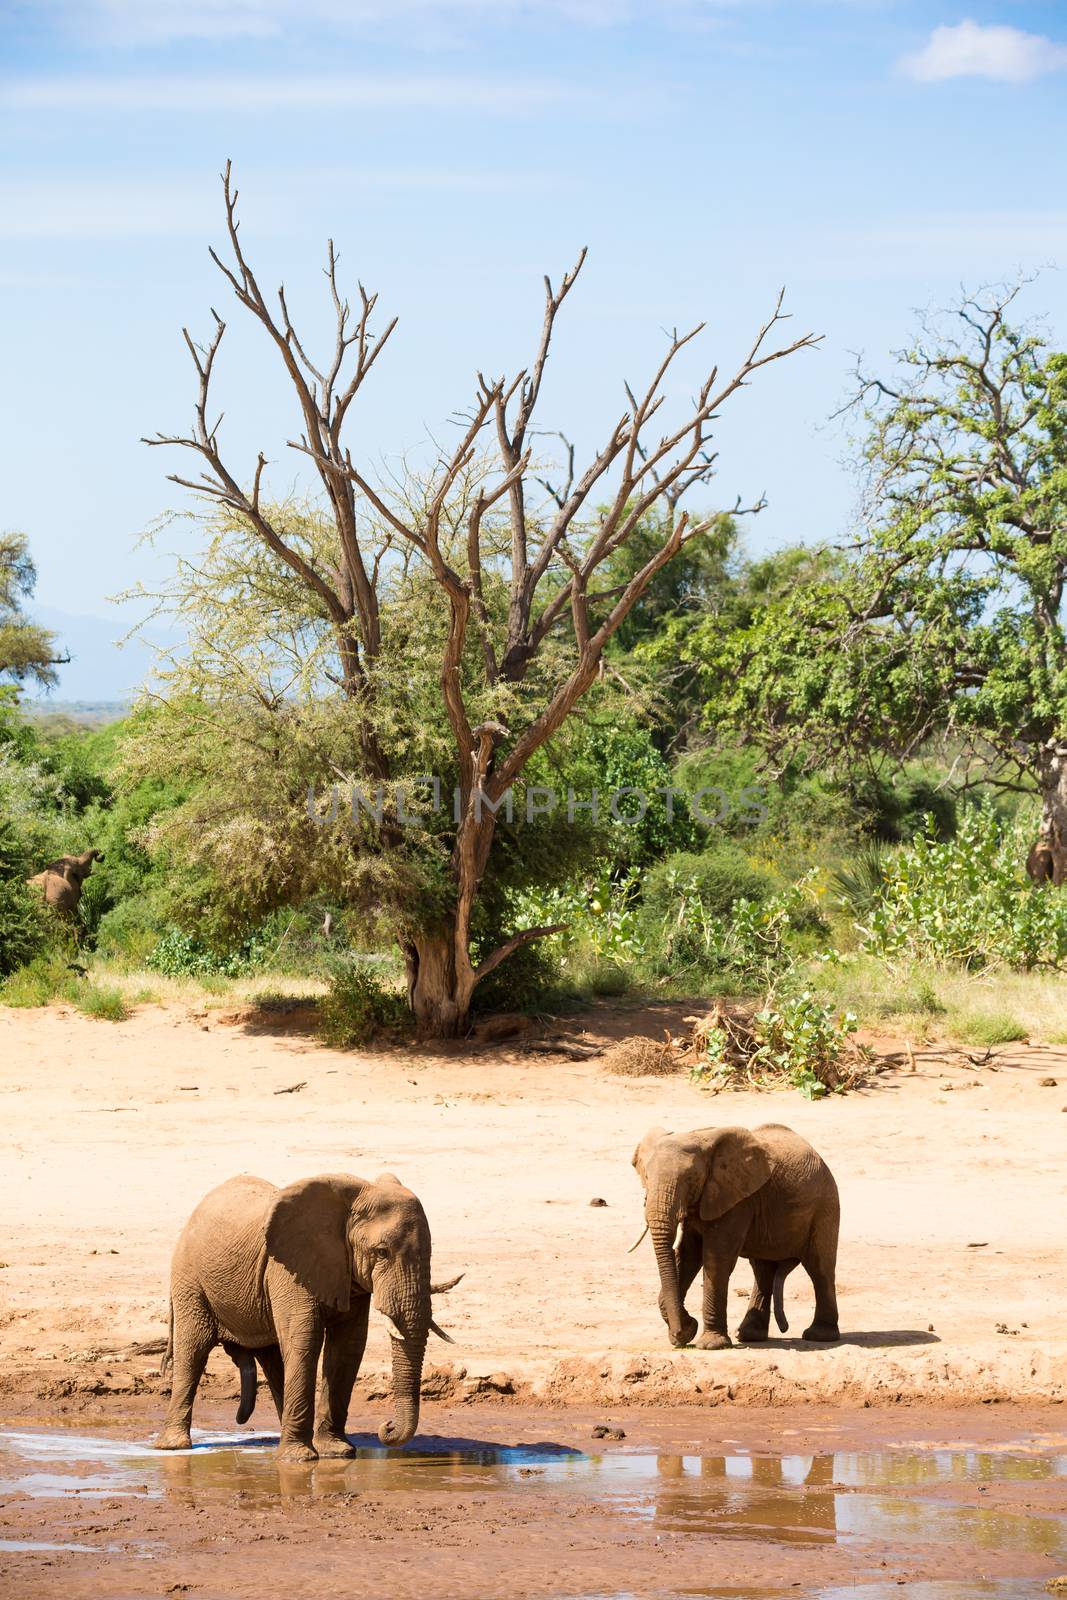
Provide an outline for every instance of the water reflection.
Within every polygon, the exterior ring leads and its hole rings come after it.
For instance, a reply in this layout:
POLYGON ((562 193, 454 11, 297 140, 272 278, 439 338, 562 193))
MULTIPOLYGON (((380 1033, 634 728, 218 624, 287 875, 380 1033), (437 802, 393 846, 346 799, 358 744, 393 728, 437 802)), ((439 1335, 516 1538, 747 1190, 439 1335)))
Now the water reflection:
POLYGON ((1005 1549, 1067 1558, 1067 1518, 971 1504, 926 1492, 943 1486, 1029 1482, 1067 1477, 1067 1456, 968 1449, 891 1450, 810 1454, 685 1454, 624 1450, 591 1456, 552 1441, 511 1447, 474 1439, 422 1436, 404 1450, 386 1450, 370 1435, 353 1436, 357 1457, 289 1467, 276 1461, 276 1435, 225 1434, 199 1438, 188 1452, 155 1453, 142 1444, 43 1431, 0 1434, 3 1490, 56 1500, 75 1495, 168 1495, 192 1502, 209 1502, 223 1493, 253 1504, 299 1499, 390 1493, 562 1495, 596 1502, 659 1533, 704 1535, 807 1546, 879 1541, 898 1549, 914 1543, 965 1543, 977 1550, 1005 1549))

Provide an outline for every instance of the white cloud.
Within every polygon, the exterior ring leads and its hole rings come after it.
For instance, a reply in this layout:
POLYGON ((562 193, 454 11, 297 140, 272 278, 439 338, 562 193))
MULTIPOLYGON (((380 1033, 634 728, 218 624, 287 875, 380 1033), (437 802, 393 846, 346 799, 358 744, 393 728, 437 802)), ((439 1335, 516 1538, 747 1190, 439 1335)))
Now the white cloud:
POLYGON ((1057 44, 1043 36, 1024 32, 1010 26, 982 25, 969 19, 956 25, 936 27, 922 51, 902 59, 898 70, 917 82, 937 82, 960 77, 977 77, 1015 83, 1027 82, 1045 73, 1067 69, 1067 45, 1057 44))
POLYGON ((0 82, 0 109, 35 111, 170 112, 257 113, 283 111, 374 110, 395 107, 469 110, 502 115, 521 113, 572 98, 589 98, 587 92, 549 81, 455 76, 376 76, 355 74, 243 77, 144 74, 140 75, 38 77, 0 82))

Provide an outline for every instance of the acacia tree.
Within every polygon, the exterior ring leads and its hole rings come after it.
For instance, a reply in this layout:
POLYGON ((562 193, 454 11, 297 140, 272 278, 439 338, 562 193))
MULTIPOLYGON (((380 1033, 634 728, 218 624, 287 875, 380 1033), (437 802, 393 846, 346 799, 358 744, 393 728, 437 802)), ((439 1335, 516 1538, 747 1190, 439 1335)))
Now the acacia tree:
POLYGON ((862 454, 867 476, 863 534, 848 559, 829 551, 805 583, 752 614, 748 627, 727 640, 706 631, 688 643, 708 673, 707 711, 714 719, 747 728, 775 751, 806 745, 809 759, 850 765, 878 754, 910 755, 935 733, 950 734, 962 752, 965 777, 1040 793, 1039 851, 1058 882, 1067 866, 1067 646, 1064 605, 1067 570, 1067 355, 1051 350, 1040 334, 1007 320, 1019 287, 964 300, 951 320, 922 326, 917 342, 899 354, 897 374, 881 378, 860 370, 854 402, 868 425, 862 454))
POLYGON ((0 677, 8 677, 18 686, 32 678, 40 688, 52 688, 57 681, 56 666, 69 663, 69 656, 56 654, 55 636, 25 616, 24 603, 32 596, 36 582, 36 571, 25 535, 18 532, 0 532, 0 677))
MULTIPOLYGON (((398 907, 394 925, 407 963, 409 1001, 423 1035, 451 1036, 464 1027, 475 986, 520 947, 555 929, 518 929, 474 960, 471 920, 497 835, 499 806, 536 754, 557 734, 598 676, 607 644, 660 571, 684 548, 716 525, 716 517, 691 517, 679 501, 712 472, 711 431, 718 411, 762 367, 817 342, 812 334, 778 345, 772 338, 783 318, 781 297, 735 372, 724 379, 712 366, 680 419, 657 436, 649 431, 679 357, 703 329, 673 334, 646 387, 627 391, 627 406, 586 466, 570 454, 565 480, 540 497, 534 422, 557 318, 583 267, 585 251, 556 287, 546 278, 542 329, 531 366, 510 379, 478 376, 475 397, 452 450, 443 449, 417 492, 377 480, 348 443, 347 425, 355 402, 396 327, 396 318, 374 333, 375 296, 360 287, 354 308, 341 289, 334 244, 328 246, 326 276, 335 314, 335 341, 327 359, 316 364, 294 325, 284 287, 269 300, 246 256, 239 234, 236 193, 228 165, 223 177, 228 248, 211 256, 241 306, 273 345, 300 412, 300 432, 287 442, 316 472, 331 537, 317 548, 265 494, 266 455, 246 473, 226 458, 210 394, 226 324, 217 314, 206 345, 184 334, 198 380, 194 426, 188 435, 157 435, 146 443, 181 446, 201 458, 198 477, 172 476, 236 522, 302 590, 333 640, 336 684, 348 707, 355 745, 345 770, 383 786, 405 775, 405 752, 391 745, 389 719, 381 715, 391 570, 414 564, 433 588, 441 632, 436 689, 447 724, 459 801, 450 840, 446 902, 423 920, 398 907), (625 581, 602 585, 601 574, 658 510, 657 538, 625 581)), ((375 848, 395 849, 399 836, 386 818, 375 848)), ((758 511, 761 502, 732 512, 758 511)))

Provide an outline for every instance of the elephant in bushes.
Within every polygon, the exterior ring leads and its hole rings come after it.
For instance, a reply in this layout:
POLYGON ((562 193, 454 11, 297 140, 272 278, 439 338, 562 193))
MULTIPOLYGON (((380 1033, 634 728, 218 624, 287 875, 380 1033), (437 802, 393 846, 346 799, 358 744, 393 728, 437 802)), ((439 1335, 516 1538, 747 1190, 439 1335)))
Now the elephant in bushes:
POLYGON ((193 1399, 211 1349, 220 1342, 241 1371, 241 1400, 236 1420, 246 1422, 256 1403, 258 1361, 281 1419, 279 1458, 295 1462, 355 1454, 345 1435, 348 1405, 365 1347, 371 1303, 387 1319, 393 1340, 394 1416, 378 1430, 383 1444, 405 1444, 417 1429, 423 1355, 430 1330, 448 1340, 431 1315, 431 1234, 422 1204, 394 1175, 385 1172, 372 1182, 342 1173, 303 1179, 282 1189, 252 1176, 235 1177, 209 1193, 195 1209, 176 1244, 171 1271, 170 1334, 162 1371, 172 1370, 171 1402, 157 1449, 188 1448, 193 1399), (315 1386, 320 1350, 323 1356, 316 1421, 315 1386))
POLYGON ((103 859, 103 851, 91 849, 78 856, 66 856, 58 858, 28 880, 30 885, 40 890, 47 905, 69 916, 74 916, 78 909, 84 880, 90 875, 95 861, 103 859))
POLYGON ((839 1192, 829 1168, 809 1144, 785 1126, 768 1124, 751 1131, 740 1127, 710 1128, 675 1134, 653 1127, 639 1144, 632 1160, 644 1187, 646 1228, 632 1248, 651 1232, 661 1283, 659 1306, 675 1348, 692 1343, 705 1350, 728 1347, 727 1296, 729 1277, 740 1255, 751 1260, 755 1279, 749 1305, 737 1335, 745 1343, 767 1339, 772 1302, 779 1329, 787 1331, 783 1300, 784 1277, 799 1264, 809 1273, 815 1292, 815 1315, 803 1338, 830 1342, 839 1338, 835 1277, 839 1224, 839 1192), (684 1309, 685 1294, 703 1266, 703 1328, 684 1309))

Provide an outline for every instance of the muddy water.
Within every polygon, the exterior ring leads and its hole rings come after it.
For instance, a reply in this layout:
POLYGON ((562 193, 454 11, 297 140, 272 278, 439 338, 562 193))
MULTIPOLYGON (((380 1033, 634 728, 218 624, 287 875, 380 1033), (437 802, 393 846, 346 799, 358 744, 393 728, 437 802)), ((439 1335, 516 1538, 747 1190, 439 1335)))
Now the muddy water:
POLYGON ((291 1564, 290 1592, 332 1595, 322 1543, 370 1540, 373 1560, 392 1593, 415 1592, 433 1575, 437 1593, 562 1595, 610 1600, 631 1595, 762 1596, 789 1594, 879 1600, 905 1591, 912 1600, 1007 1600, 1044 1593, 1044 1579, 1067 1572, 1067 1448, 887 1448, 768 1455, 740 1449, 696 1454, 635 1446, 578 1448, 549 1440, 517 1444, 425 1435, 401 1451, 353 1434, 356 1458, 293 1468, 276 1462, 276 1435, 248 1431, 197 1433, 190 1451, 156 1454, 145 1443, 54 1429, 0 1430, 0 1493, 4 1503, 0 1563, 5 1595, 46 1594, 61 1570, 66 1595, 161 1594, 166 1588, 136 1576, 135 1562, 180 1572, 188 1587, 208 1595, 262 1593, 265 1543, 273 1545, 272 1576, 291 1564), (231 1574, 226 1587, 213 1588, 221 1562, 231 1574))

